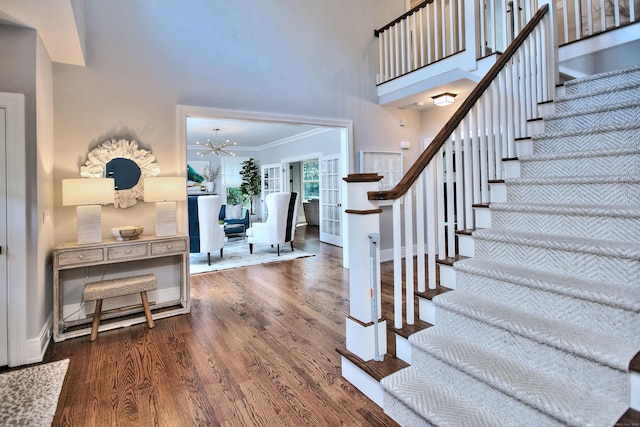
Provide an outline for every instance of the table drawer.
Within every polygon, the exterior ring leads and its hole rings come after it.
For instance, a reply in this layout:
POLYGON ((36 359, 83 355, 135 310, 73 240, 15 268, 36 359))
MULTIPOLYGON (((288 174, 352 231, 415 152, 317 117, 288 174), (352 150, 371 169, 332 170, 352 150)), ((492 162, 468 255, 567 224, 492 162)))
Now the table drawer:
POLYGON ((104 253, 102 248, 98 248, 94 249, 90 249, 66 251, 59 254, 58 259, 58 266, 64 266, 77 265, 103 261, 104 259, 104 253))
POLYGON ((155 242, 151 243, 151 255, 157 255, 175 253, 183 253, 187 251, 187 244, 186 240, 182 239, 177 239, 173 240, 168 240, 161 242, 155 242))
POLYGON ((124 246, 117 246, 109 247, 107 251, 107 256, 108 260, 112 260, 133 259, 141 257, 145 257, 147 254, 147 243, 140 243, 138 244, 131 244, 124 246))

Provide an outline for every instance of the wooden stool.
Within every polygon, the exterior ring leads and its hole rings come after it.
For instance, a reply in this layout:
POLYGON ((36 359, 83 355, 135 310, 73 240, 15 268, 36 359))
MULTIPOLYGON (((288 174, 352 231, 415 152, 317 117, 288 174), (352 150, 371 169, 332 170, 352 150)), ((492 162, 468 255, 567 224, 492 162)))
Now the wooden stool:
POLYGON ((140 293, 147 323, 149 328, 153 328, 154 325, 149 306, 146 292, 156 289, 157 285, 156 277, 153 273, 144 275, 122 278, 89 283, 85 286, 83 293, 83 301, 90 301, 95 300, 96 303, 90 341, 94 341, 97 337, 103 299, 133 294, 140 293))

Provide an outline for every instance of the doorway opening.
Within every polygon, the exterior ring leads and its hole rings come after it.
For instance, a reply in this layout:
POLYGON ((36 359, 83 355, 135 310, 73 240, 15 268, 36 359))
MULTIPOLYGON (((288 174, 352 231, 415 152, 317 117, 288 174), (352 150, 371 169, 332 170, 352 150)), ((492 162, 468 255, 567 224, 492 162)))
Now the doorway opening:
MULTIPOLYGON (((236 158, 258 157, 261 165, 277 165, 280 172, 280 180, 273 180, 273 176, 263 177, 263 183, 267 177, 272 184, 278 184, 274 188, 280 191, 291 191, 292 169, 306 161, 317 161, 320 169, 318 181, 320 205, 319 224, 320 231, 328 231, 336 240, 327 242, 344 247, 347 243, 345 237, 345 213, 341 206, 346 205, 346 188, 342 178, 353 170, 353 125, 351 121, 297 116, 291 116, 179 105, 177 109, 180 157, 186 163, 197 147, 192 139, 199 137, 192 132, 189 126, 192 120, 200 121, 203 126, 220 129, 220 137, 227 139, 222 123, 227 126, 228 134, 235 132, 237 145, 232 148, 236 158), (242 138, 251 138, 242 133, 244 128, 249 128, 262 124, 302 130, 301 135, 293 135, 275 140, 264 137, 261 145, 245 146, 242 138), (338 143, 335 152, 329 153, 322 149, 312 148, 314 139, 320 138, 323 133, 335 133, 338 143), (322 165, 329 168, 322 174, 322 165), (326 203, 322 203, 324 197, 326 203)), ((220 192, 224 198, 226 192, 224 178, 222 178, 220 192)), ((347 250, 343 250, 343 264, 348 267, 347 250)), ((182 221, 187 222, 187 212, 179 213, 182 221)), ((258 207, 263 200, 264 190, 257 203, 258 207)), ((300 205, 299 218, 305 209, 300 205)), ((300 178, 300 185, 304 185, 304 178, 300 178)), ((216 161, 224 162, 224 158, 211 160, 216 161)), ((298 199, 303 203, 302 194, 298 199)), ((261 210, 258 218, 264 214, 261 210)))

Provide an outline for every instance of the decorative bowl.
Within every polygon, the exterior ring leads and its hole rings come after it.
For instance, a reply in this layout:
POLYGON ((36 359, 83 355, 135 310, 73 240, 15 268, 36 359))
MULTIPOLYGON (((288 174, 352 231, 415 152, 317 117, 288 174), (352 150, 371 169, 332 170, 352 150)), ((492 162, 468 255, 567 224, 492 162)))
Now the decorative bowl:
POLYGON ((142 226, 123 226, 119 227, 115 227, 111 229, 112 233, 116 238, 116 239, 121 241, 132 240, 137 239, 142 233, 144 229, 142 226))

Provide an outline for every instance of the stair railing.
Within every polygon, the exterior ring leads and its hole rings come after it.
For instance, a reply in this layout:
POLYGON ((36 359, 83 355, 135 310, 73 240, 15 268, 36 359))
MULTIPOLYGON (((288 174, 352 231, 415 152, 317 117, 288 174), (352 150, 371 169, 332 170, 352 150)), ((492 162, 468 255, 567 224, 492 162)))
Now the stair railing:
POLYGON ((619 0, 564 0, 561 8, 557 9, 557 32, 558 42, 560 46, 620 27, 637 22, 637 9, 640 5, 634 0, 623 1, 619 0))
POLYGON ((414 324, 413 302, 414 280, 413 246, 417 248, 417 276, 418 292, 424 292, 426 282, 431 290, 436 288, 436 259, 452 258, 456 257, 456 231, 474 230, 473 205, 489 203, 489 180, 502 179, 502 159, 517 157, 515 139, 527 137, 527 121, 538 117, 538 104, 553 99, 557 75, 557 51, 553 34, 553 14, 549 12, 549 5, 545 4, 535 14, 450 119, 394 188, 387 191, 368 191, 368 200, 393 200, 394 302, 394 328, 401 329, 403 324, 402 304, 401 231, 404 227, 406 294, 406 324, 414 324), (425 256, 427 260, 428 282, 425 277, 425 256))
MULTIPOLYGON (((378 37, 379 63, 376 83, 381 84, 465 51, 470 40, 475 40, 473 59, 478 59, 496 53, 503 52, 533 15, 538 8, 538 0, 427 0, 373 33, 378 37), (478 37, 467 38, 467 32, 478 37)), ((450 66, 453 68, 461 66, 457 63, 450 66)))

